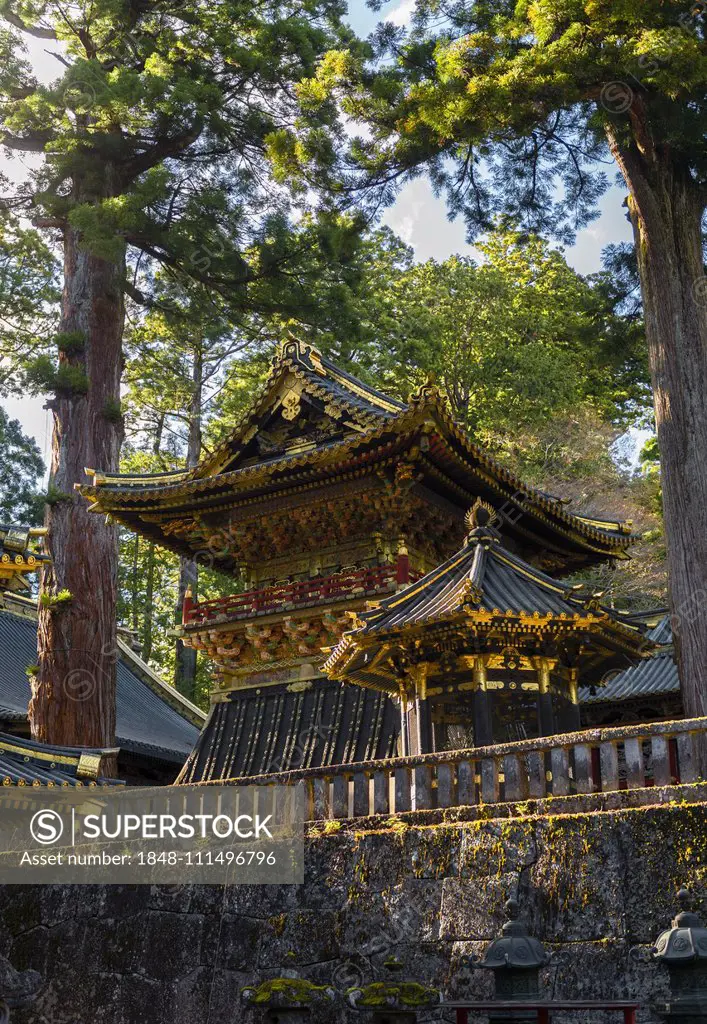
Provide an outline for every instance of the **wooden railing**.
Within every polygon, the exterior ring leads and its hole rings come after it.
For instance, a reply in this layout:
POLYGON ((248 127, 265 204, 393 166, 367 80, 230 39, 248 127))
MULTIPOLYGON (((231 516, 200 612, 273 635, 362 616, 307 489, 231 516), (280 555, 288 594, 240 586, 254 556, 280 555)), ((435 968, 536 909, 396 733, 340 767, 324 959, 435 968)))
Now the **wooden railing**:
MULTIPOLYGON (((395 565, 383 565, 337 573, 332 575, 277 585, 197 603, 185 601, 183 620, 185 625, 203 624, 221 619, 249 618, 255 615, 330 602, 359 596, 372 595, 394 591, 399 581, 399 568, 395 565)), ((411 572, 408 580, 413 583, 417 576, 411 572)))
POLYGON ((590 730, 487 747, 313 769, 305 769, 233 780, 233 784, 267 786, 305 784, 307 820, 346 819, 413 811, 610 792, 701 781, 695 740, 707 735, 707 717, 698 719, 590 730))

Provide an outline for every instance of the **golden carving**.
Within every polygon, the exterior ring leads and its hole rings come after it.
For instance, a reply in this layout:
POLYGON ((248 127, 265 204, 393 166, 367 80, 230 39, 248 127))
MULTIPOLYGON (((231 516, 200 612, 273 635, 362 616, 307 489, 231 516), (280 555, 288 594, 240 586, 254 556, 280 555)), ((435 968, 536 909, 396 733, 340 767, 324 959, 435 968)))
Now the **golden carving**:
POLYGON ((300 394, 294 390, 290 390, 284 396, 282 402, 282 415, 284 419, 291 421, 297 418, 301 411, 301 401, 300 394))

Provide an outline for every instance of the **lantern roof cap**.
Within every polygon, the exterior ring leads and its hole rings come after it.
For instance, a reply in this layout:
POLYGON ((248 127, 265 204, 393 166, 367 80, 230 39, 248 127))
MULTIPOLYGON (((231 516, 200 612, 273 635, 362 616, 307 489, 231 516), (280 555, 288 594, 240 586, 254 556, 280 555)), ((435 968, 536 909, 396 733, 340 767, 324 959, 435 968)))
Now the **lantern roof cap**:
POLYGON ((670 928, 661 933, 652 952, 653 958, 667 964, 679 964, 697 960, 707 960, 707 931, 699 915, 693 911, 694 901, 691 892, 684 887, 677 893, 681 909, 673 920, 670 928))
POLYGON ((530 935, 525 924, 521 919, 518 901, 513 897, 504 904, 508 920, 503 924, 501 936, 492 941, 479 965, 480 967, 494 970, 514 968, 519 969, 534 969, 546 965, 549 961, 550 957, 540 940, 530 935))

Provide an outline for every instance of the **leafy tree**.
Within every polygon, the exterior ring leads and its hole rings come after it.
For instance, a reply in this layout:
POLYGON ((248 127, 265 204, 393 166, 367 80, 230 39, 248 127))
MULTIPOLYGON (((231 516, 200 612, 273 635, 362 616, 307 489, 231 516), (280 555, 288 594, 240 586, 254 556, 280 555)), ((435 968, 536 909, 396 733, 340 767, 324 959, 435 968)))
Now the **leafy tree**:
POLYGON ((5 410, 0 407, 0 521, 5 524, 38 525, 41 521, 44 505, 44 495, 39 492, 38 484, 45 469, 39 449, 33 439, 24 434, 18 421, 9 418, 5 410))
MULTIPOLYGON (((45 352, 47 346, 46 339, 56 328, 56 304, 58 300, 57 276, 58 266, 51 248, 43 242, 37 231, 22 225, 17 218, 0 204, 0 350, 2 354, 0 365, 0 393, 20 389, 23 383, 17 369, 27 358, 28 354, 37 355, 45 352)), ((0 174, 0 188, 9 194, 10 184, 0 174)))
POLYGON ((386 190, 427 166, 436 187, 446 191, 452 214, 463 214, 472 234, 487 228, 498 214, 506 223, 567 236, 596 213, 595 201, 609 181, 601 164, 610 153, 629 191, 628 210, 634 230, 660 448, 672 610, 679 623, 677 649, 686 714, 707 714, 707 689, 702 681, 707 654, 707 617, 698 613, 707 585, 707 418, 707 282, 704 269, 702 227, 707 189, 706 113, 707 51, 704 30, 705 3, 669 0, 419 0, 409 34, 389 24, 379 28, 375 42, 381 61, 370 66, 354 50, 332 52, 314 79, 300 87, 303 101, 314 110, 338 88, 348 115, 366 121, 371 134, 353 145, 353 159, 386 190))
MULTIPOLYGON (((211 288, 228 303, 234 323, 256 311, 311 315, 309 250, 313 245, 327 248, 332 278, 339 254, 347 259, 359 227, 357 217, 340 217, 319 202, 313 215, 293 226, 290 194, 271 175, 267 152, 278 131, 299 122, 309 129, 302 149, 326 170, 338 139, 333 106, 303 117, 293 94, 298 81, 313 74, 321 53, 348 40, 338 0, 205 4, 188 0, 136 3, 131 0, 76 0, 67 6, 50 0, 7 0, 0 8, 0 143, 9 150, 37 154, 38 166, 14 200, 33 214, 37 226, 62 233, 64 292, 53 361, 44 357, 30 368, 33 381, 51 394, 54 419, 48 546, 54 561, 43 582, 48 595, 66 589, 72 594, 59 614, 45 601, 39 615, 39 674, 34 682, 30 713, 34 737, 56 743, 110 745, 114 736, 116 531, 74 494, 74 484, 85 480, 84 466, 116 472, 123 429, 119 408, 125 302, 150 305, 155 267, 211 288), (55 43, 58 79, 47 87, 36 82, 22 45, 29 35, 55 43), (70 700, 67 683, 80 683, 87 700, 70 700)), ((318 183, 313 174, 297 201, 302 212, 318 183)))
MULTIPOLYGON (((156 281, 160 303, 130 335, 128 347, 130 354, 125 376, 128 387, 126 398, 126 431, 128 437, 143 437, 155 455, 167 455, 173 465, 189 469, 197 465, 203 450, 203 433, 211 413, 211 407, 223 386, 225 377, 235 358, 250 342, 250 336, 234 330, 218 296, 211 295, 200 287, 177 287, 169 278, 156 281)), ((197 653, 177 639, 175 643, 174 684, 180 691, 193 700, 197 674, 197 653)), ((200 569, 195 561, 182 556, 179 560, 179 580, 174 611, 175 622, 181 622, 182 607, 187 588, 197 597, 200 569)), ((154 546, 150 545, 148 553, 147 580, 150 588, 154 572, 154 546)))
POLYGON ((453 411, 480 441, 502 451, 517 429, 543 426, 547 419, 590 404, 597 415, 621 427, 635 420, 645 409, 649 394, 640 320, 630 325, 615 310, 620 297, 610 293, 603 273, 589 281, 570 268, 562 254, 537 236, 495 231, 478 245, 482 263, 456 256, 440 263, 430 261, 407 269, 379 286, 372 280, 368 299, 370 320, 379 319, 382 327, 393 309, 410 321, 404 334, 372 329, 378 351, 373 360, 381 381, 403 398, 427 371, 434 373, 448 394, 453 411))

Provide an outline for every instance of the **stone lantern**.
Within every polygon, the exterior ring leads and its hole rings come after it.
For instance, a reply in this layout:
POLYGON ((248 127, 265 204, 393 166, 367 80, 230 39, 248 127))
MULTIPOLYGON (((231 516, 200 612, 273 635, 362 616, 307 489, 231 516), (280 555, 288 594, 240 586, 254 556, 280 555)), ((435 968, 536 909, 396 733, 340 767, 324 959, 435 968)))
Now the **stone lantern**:
POLYGON ((335 995, 333 989, 315 984, 303 979, 294 971, 285 971, 281 977, 264 981, 258 985, 245 987, 241 993, 244 1004, 262 1012, 262 1019, 270 1024, 309 1024, 313 1007, 333 1002, 335 995))
POLYGON ((693 901, 689 891, 684 888, 677 894, 681 909, 673 920, 671 928, 661 934, 651 952, 652 959, 668 967, 670 979, 670 996, 668 1002, 657 1004, 655 1008, 659 1014, 675 1024, 707 1024, 707 931, 698 915, 693 912, 693 901))
MULTIPOLYGON (((519 918, 519 905, 516 899, 510 898, 505 906, 508 919, 502 927, 502 934, 489 945, 483 958, 479 962, 477 966, 494 971, 495 995, 499 1001, 537 1001, 539 997, 539 969, 549 963, 550 957, 539 940, 529 935, 526 926, 519 918)), ((525 1011, 519 1010, 504 1010, 489 1014, 489 1020, 495 1024, 535 1022, 537 1018, 536 1011, 525 1011)))
POLYGON ((441 1002, 440 992, 417 982, 400 980, 396 977, 403 968, 402 963, 395 958, 390 958, 384 964, 390 976, 390 980, 372 983, 364 987, 352 988, 347 995, 349 1003, 357 1010, 371 1013, 370 1024, 416 1024, 418 1011, 435 1007, 441 1002))

